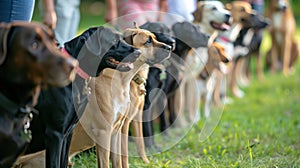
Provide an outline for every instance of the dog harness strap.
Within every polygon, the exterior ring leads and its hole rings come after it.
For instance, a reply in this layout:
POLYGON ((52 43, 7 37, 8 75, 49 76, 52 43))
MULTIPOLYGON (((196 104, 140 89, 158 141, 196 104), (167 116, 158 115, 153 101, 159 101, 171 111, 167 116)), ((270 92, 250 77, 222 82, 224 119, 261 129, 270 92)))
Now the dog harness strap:
MULTIPOLYGON (((88 80, 90 77, 87 73, 78 66, 77 68, 76 66, 76 73, 82 78, 86 80, 88 80)), ((70 57, 70 55, 66 49, 64 48, 66 47, 62 47, 61 50, 62 53, 69 57, 70 57)))

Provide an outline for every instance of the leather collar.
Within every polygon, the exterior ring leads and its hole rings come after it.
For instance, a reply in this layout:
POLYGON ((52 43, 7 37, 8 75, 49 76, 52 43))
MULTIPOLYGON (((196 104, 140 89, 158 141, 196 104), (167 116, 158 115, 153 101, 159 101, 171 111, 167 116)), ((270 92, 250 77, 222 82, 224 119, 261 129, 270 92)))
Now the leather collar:
POLYGON ((8 98, 0 92, 0 107, 6 111, 7 112, 0 111, 1 114, 9 112, 9 114, 10 116, 23 118, 25 116, 30 115, 31 112, 38 112, 33 107, 29 105, 30 103, 27 105, 20 105, 14 102, 8 98))

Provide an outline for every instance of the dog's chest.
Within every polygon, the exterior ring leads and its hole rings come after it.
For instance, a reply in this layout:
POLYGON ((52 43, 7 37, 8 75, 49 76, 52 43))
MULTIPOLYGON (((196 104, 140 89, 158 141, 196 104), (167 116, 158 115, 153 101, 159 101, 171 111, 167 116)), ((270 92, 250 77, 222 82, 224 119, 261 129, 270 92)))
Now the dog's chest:
POLYGON ((192 51, 192 53, 187 57, 186 62, 189 68, 186 69, 185 75, 188 76, 194 77, 200 73, 201 72, 208 61, 208 55, 207 48, 201 47, 192 51))
POLYGON ((279 33, 284 25, 281 25, 284 23, 282 22, 283 16, 281 12, 277 12, 273 14, 273 26, 274 30, 278 33, 275 33, 275 37, 277 42, 281 42, 283 39, 282 35, 283 34, 279 33))

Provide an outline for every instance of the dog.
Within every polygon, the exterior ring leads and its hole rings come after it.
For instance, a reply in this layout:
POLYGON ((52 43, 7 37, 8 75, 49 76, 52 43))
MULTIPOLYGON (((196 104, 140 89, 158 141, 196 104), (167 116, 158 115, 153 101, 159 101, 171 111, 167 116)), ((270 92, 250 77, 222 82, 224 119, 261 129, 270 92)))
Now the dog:
MULTIPOLYGON (((143 114, 143 130, 145 146, 148 148, 153 148, 156 150, 160 150, 157 146, 154 141, 153 116, 157 113, 155 109, 158 107, 158 109, 164 109, 159 107, 165 100, 159 100, 160 94, 153 92, 154 98, 149 97, 150 93, 155 89, 160 88, 166 95, 171 96, 177 88, 179 84, 176 82, 180 81, 183 62, 189 51, 193 47, 197 48, 198 47, 207 45, 208 37, 207 35, 199 31, 199 27, 189 22, 178 22, 172 25, 172 30, 174 34, 176 43, 175 49, 172 53, 170 60, 165 62, 157 68, 150 68, 146 88, 146 93, 144 109, 143 114)), ((160 130, 164 131, 167 127, 166 115, 164 110, 159 112, 160 126, 160 130)), ((173 104, 172 102, 174 99, 170 97, 168 103, 170 106, 170 111, 174 111, 173 104)), ((170 123, 173 123, 176 117, 170 117, 170 123)))
MULTIPOLYGON (((232 18, 230 13, 221 2, 217 1, 202 1, 204 2, 199 2, 196 11, 193 12, 194 18, 195 18, 193 22, 200 25, 200 31, 207 33, 211 36, 209 40, 208 46, 196 49, 192 52, 191 52, 187 58, 186 63, 187 68, 185 73, 184 78, 181 84, 181 89, 177 91, 184 91, 180 93, 183 97, 182 99, 183 103, 183 107, 176 107, 179 109, 183 112, 185 109, 190 114, 194 113, 195 115, 199 114, 198 109, 199 98, 195 98, 201 93, 197 94, 200 88, 197 88, 197 82, 199 74, 204 68, 209 58, 208 48, 217 36, 219 32, 221 32, 229 30, 232 18), (192 108, 193 105, 197 105, 195 106, 192 108), (194 110, 196 111, 189 111, 194 110)), ((186 121, 182 120, 181 123, 185 123, 181 125, 185 125, 186 121)))
MULTIPOLYGON (((139 47, 142 53, 140 57, 134 62, 134 69, 126 73, 123 73, 111 70, 104 70, 97 78, 93 78, 91 82, 92 93, 85 112, 80 121, 81 124, 88 134, 96 143, 97 158, 99 167, 109 167, 109 158, 111 158, 113 168, 114 167, 128 167, 128 161, 124 157, 122 161, 121 153, 122 155, 125 149, 122 145, 121 140, 123 141, 121 131, 128 114, 130 105, 130 83, 137 72, 141 70, 146 64, 151 65, 162 61, 166 59, 170 56, 171 48, 170 46, 157 41, 154 34, 146 30, 135 28, 136 29, 127 28, 123 33, 125 41, 139 47)), ((125 137, 128 138, 127 132, 125 137)))
MULTIPOLYGON (((230 62, 232 58, 225 52, 225 47, 217 42, 213 42, 213 44, 212 45, 208 47, 208 51, 209 57, 205 67, 201 72, 199 75, 199 79, 197 83, 199 90, 199 94, 194 95, 199 97, 196 98, 196 99, 198 103, 196 104, 191 105, 191 107, 196 107, 196 109, 189 111, 194 111, 199 108, 199 104, 200 100, 203 100, 203 114, 207 120, 211 116, 210 112, 215 88, 217 83, 217 77, 218 71, 222 72, 227 69, 225 67, 224 69, 226 63, 230 62)), ((195 119, 195 114, 189 114, 190 121, 194 121, 195 119)))
MULTIPOLYGON (((50 88, 47 92, 43 92, 39 98, 40 103, 36 107, 41 113, 33 119, 32 124, 33 139, 29 145, 26 154, 30 154, 36 152, 46 149, 46 167, 68 167, 68 154, 73 130, 82 114, 88 101, 89 93, 89 89, 87 86, 89 78, 97 76, 106 68, 111 68, 126 72, 132 68, 132 62, 134 62, 140 54, 140 51, 125 42, 122 35, 110 28, 101 26, 90 28, 77 37, 64 44, 66 52, 78 59, 81 70, 76 77, 74 82, 69 86, 61 88, 50 88)), ((19 163, 22 163, 21 158, 19 163)))
MULTIPOLYGON (((298 50, 298 46, 294 38, 296 26, 295 20, 290 4, 288 0, 271 0, 269 9, 267 15, 271 20, 270 32, 271 36, 272 46, 270 51, 271 63, 271 73, 281 69, 284 75, 288 75, 293 67, 295 61, 297 60, 299 52, 298 50)), ((269 58, 267 55, 267 59, 269 58)))
MULTIPOLYGON (((232 61, 228 64, 227 65, 227 72, 226 76, 230 79, 228 79, 231 92, 236 97, 243 97, 244 95, 243 91, 238 87, 235 78, 233 68, 235 65, 235 61, 237 57, 237 55, 246 55, 249 51, 249 50, 243 47, 244 48, 235 48, 233 42, 236 41, 237 37, 238 37, 239 33, 244 26, 250 23, 251 23, 251 19, 255 14, 252 9, 251 5, 247 2, 241 1, 234 1, 230 3, 228 3, 224 6, 231 12, 232 19, 233 18, 230 30, 219 33, 218 38, 217 36, 216 41, 223 45, 224 45, 225 48, 227 53, 231 58, 232 56, 232 61)), ((225 98, 226 82, 219 82, 222 81, 226 81, 225 78, 225 73, 222 78, 221 76, 223 75, 217 75, 221 77, 217 83, 219 83, 223 86, 217 86, 220 92, 218 93, 222 103, 226 103, 229 99, 230 98, 226 97, 225 98)))
POLYGON ((222 2, 218 1, 200 1, 202 2, 198 2, 196 10, 193 12, 194 20, 193 22, 200 25, 201 29, 201 31, 210 35, 212 35, 218 32, 219 31, 225 31, 230 29, 231 16, 229 11, 225 9, 224 5, 222 2))
POLYGON ((260 51, 260 47, 262 40, 262 30, 266 28, 269 24, 269 23, 262 15, 256 14, 251 16, 249 24, 244 25, 244 26, 241 30, 235 42, 234 43, 235 48, 240 47, 245 47, 248 52, 246 55, 241 55, 238 53, 236 53, 237 55, 235 66, 233 68, 234 73, 233 73, 236 79, 236 82, 240 85, 247 86, 249 82, 250 78, 250 59, 255 57, 256 59, 256 70, 257 76, 259 80, 262 80, 263 76, 263 68, 260 51))
POLYGON ((45 26, 34 22, 30 23, 24 22, 14 22, 12 23, 0 23, 0 79, 0 97, 1 101, 0 106, 1 111, 0 120, 0 167, 11 167, 20 154, 24 152, 26 145, 32 140, 32 135, 29 128, 32 117, 32 111, 37 111, 32 108, 36 105, 38 96, 41 88, 45 88, 51 86, 65 86, 75 79, 75 67, 79 64, 74 58, 68 58, 61 53, 56 46, 53 32, 45 26))

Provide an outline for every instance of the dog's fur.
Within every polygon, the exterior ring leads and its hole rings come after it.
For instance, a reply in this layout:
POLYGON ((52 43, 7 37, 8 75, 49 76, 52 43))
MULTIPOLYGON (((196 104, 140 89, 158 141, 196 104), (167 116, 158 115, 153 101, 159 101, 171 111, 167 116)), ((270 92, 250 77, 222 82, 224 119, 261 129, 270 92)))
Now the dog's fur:
POLYGON ((197 9, 193 12, 194 18, 194 22, 195 24, 199 24, 201 28, 201 31, 210 35, 214 34, 214 32, 219 31, 224 31, 229 29, 230 27, 229 25, 231 16, 228 10, 226 10, 222 2, 218 1, 200 1, 202 2, 198 2, 197 9))
POLYGON ((213 92, 214 87, 216 83, 216 70, 223 71, 224 63, 228 63, 230 61, 231 57, 228 56, 223 46, 216 42, 213 42, 208 48, 207 52, 209 56, 207 62, 204 62, 205 66, 204 65, 201 72, 195 73, 199 76, 194 76, 190 81, 194 80, 196 86, 192 85, 191 86, 192 82, 186 82, 186 87, 184 91, 190 93, 188 98, 187 96, 184 110, 186 110, 188 115, 188 122, 197 122, 200 118, 201 115, 199 111, 199 104, 200 100, 204 100, 203 103, 204 103, 203 108, 205 118, 210 118, 210 109, 213 92), (191 94, 190 90, 195 91, 191 94), (198 89, 191 89, 195 87, 198 89))
MULTIPOLYGON (((204 68, 209 58, 208 47, 201 47, 190 53, 186 61, 186 66, 187 66, 184 78, 181 84, 182 89, 177 91, 184 91, 180 94, 184 97, 182 99, 184 107, 176 107, 182 111, 187 110, 187 113, 197 115, 199 110, 194 105, 198 106, 199 102, 197 97, 201 94, 198 94, 200 88, 198 88, 197 82, 199 74, 204 68)), ((193 14, 195 18, 194 21, 195 24, 199 24, 202 32, 207 33, 211 36, 208 45, 210 46, 214 39, 218 34, 220 32, 228 30, 230 28, 231 16, 229 11, 225 9, 225 7, 222 2, 216 1, 204 1, 199 3, 196 10, 193 14)))
MULTIPOLYGON (((88 94, 84 93, 83 90, 86 86, 86 80, 77 75, 73 84, 63 88, 52 88, 48 91, 41 94, 40 99, 40 103, 36 106, 41 112, 39 116, 36 116, 32 122, 33 139, 25 153, 28 154, 46 149, 46 167, 67 167, 68 163, 68 155, 73 129, 77 123, 83 112, 88 101, 88 94)), ((125 57, 127 62, 133 62, 140 55, 140 51, 125 42, 122 35, 112 29, 101 26, 99 27, 90 28, 77 37, 65 44, 65 48, 71 55, 79 60, 80 66, 89 76, 96 76, 105 68, 113 68, 122 71, 126 71, 130 70, 129 63, 122 61, 125 57)), ((22 164, 22 159, 20 161, 22 164)))
POLYGON ((60 52, 56 46, 54 36, 52 31, 39 23, 16 22, 11 23, 0 23, 0 93, 1 100, 0 107, 1 111, 0 120, 0 167, 10 167, 24 150, 29 141, 31 140, 29 130, 29 124, 31 117, 31 108, 36 105, 40 88, 47 86, 64 86, 71 82, 75 76, 75 72, 74 68, 78 64, 76 60, 72 58, 67 58, 60 52), (27 138, 23 136, 28 130, 27 138))
POLYGON ((271 20, 270 35, 271 33, 272 46, 270 52, 270 56, 267 56, 267 59, 271 60, 271 68, 271 72, 274 72, 278 70, 282 70, 283 74, 285 75, 289 74, 294 64, 298 57, 299 52, 298 50, 298 46, 294 38, 294 35, 296 27, 295 19, 289 2, 288 0, 271 0, 269 9, 267 15, 271 20))
POLYGON ((243 86, 247 86, 249 82, 250 78, 250 59, 255 57, 256 59, 256 70, 257 76, 259 80, 262 80, 263 76, 263 72, 262 61, 260 51, 260 47, 262 40, 263 32, 261 31, 269 25, 269 23, 262 15, 256 14, 250 18, 250 23, 246 25, 244 25, 244 28, 240 31, 239 35, 234 43, 236 49, 238 47, 244 48, 243 47, 248 51, 246 55, 241 55, 237 52, 237 57, 235 65, 233 69, 234 73, 233 74, 235 77, 238 84, 243 86))
MULTIPOLYGON (((253 13, 251 5, 247 2, 241 1, 234 1, 230 3, 228 3, 225 5, 227 9, 231 12, 231 15, 233 19, 232 25, 230 30, 223 33, 220 33, 216 40, 224 46, 228 55, 232 58, 233 62, 232 60, 228 65, 228 71, 227 73, 230 89, 233 95, 237 97, 242 97, 244 94, 239 88, 237 85, 234 74, 233 68, 235 65, 235 61, 237 57, 237 53, 241 53, 245 55, 250 51, 244 48, 240 50, 236 50, 236 49, 233 42, 237 39, 239 33, 244 26, 250 23, 251 23, 251 17, 256 14, 254 13, 253 13)), ((222 102, 225 102, 225 90, 226 86, 222 86, 217 86, 220 91, 219 95, 217 96, 221 96, 222 102)), ((218 76, 224 79, 217 79, 220 80, 216 83, 225 84, 224 82, 220 82, 220 81, 224 81, 225 75, 224 73, 223 77, 221 77, 223 75, 218 75, 218 76)))
MULTIPOLYGON (((143 54, 134 63, 134 69, 126 73, 123 73, 111 70, 104 70, 97 78, 93 78, 91 83, 92 93, 85 112, 80 121, 83 127, 96 143, 97 157, 99 167, 109 167, 109 158, 111 158, 113 168, 114 167, 128 167, 128 162, 125 158, 121 159, 122 150, 121 147, 121 140, 122 136, 121 131, 124 122, 128 115, 130 104, 130 83, 133 77, 145 64, 145 63, 152 64, 165 60, 169 57, 171 47, 156 40, 154 34, 148 31, 140 29, 125 29, 124 34, 125 40, 129 43, 134 44, 139 47, 143 54)), ((127 133, 124 137, 128 138, 127 133)))

